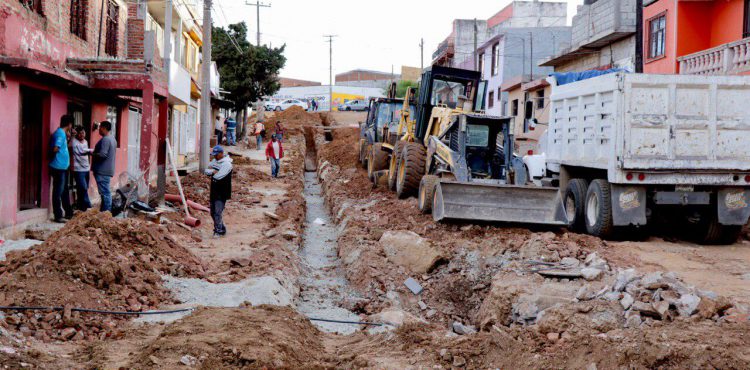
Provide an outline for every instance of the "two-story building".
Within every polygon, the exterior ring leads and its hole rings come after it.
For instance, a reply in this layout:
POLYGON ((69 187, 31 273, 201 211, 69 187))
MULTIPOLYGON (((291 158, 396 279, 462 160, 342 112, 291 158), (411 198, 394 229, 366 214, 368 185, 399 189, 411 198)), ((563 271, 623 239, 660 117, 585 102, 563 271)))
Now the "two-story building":
MULTIPOLYGON (((164 140, 167 133, 167 80, 161 57, 155 51, 153 34, 145 29, 148 11, 145 3, 119 0, 90 1, 86 0, 7 0, 0 3, 0 125, 5 131, 0 141, 0 152, 4 159, 0 164, 0 172, 4 174, 0 182, 0 232, 5 235, 13 234, 27 224, 47 219, 50 205, 49 150, 49 137, 57 128, 63 115, 73 115, 76 124, 85 128, 92 147, 99 139, 98 133, 92 130, 92 123, 107 120, 113 123, 112 133, 118 142, 116 172, 112 182, 113 189, 131 181, 146 187, 156 176, 157 168, 165 164, 164 140)), ((91 188, 94 199, 96 190, 91 188)))
POLYGON ((673 0, 645 0, 643 12, 644 73, 717 75, 738 74, 750 74, 750 0, 715 0, 695 1, 673 0))

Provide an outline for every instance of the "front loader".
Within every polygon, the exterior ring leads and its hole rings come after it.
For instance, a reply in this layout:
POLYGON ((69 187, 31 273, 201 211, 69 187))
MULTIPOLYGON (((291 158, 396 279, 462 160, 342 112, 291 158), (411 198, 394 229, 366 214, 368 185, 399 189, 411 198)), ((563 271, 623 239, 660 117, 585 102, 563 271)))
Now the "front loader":
POLYGON ((419 199, 419 209, 426 213, 432 212, 435 221, 451 219, 566 225, 567 221, 561 197, 557 188, 534 186, 526 186, 527 176, 522 160, 513 154, 513 118, 488 116, 483 113, 485 85, 478 72, 434 66, 423 74, 416 117, 394 149, 391 164, 395 160, 396 192, 401 199, 416 194, 419 199))

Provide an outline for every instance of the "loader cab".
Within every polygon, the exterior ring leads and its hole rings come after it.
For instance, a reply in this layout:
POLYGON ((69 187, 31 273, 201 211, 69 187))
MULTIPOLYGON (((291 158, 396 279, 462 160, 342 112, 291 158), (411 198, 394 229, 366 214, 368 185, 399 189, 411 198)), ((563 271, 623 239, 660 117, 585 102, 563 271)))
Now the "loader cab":
MULTIPOLYGON (((403 99, 379 98, 371 100, 366 121, 366 129, 371 137, 373 142, 386 142, 395 141, 397 130, 399 121, 403 107, 403 99)), ((414 105, 410 105, 410 111, 413 116, 415 109, 414 105)))
POLYGON ((445 106, 452 109, 463 108, 458 104, 462 96, 467 98, 471 101, 476 101, 477 93, 481 78, 480 72, 460 69, 437 66, 433 66, 423 73, 419 89, 419 95, 415 118, 416 124, 414 134, 419 141, 424 141, 427 131, 431 114, 434 107, 445 106))
POLYGON ((466 177, 470 180, 505 180, 507 172, 505 149, 511 139, 510 132, 510 119, 467 114, 458 118, 458 122, 452 126, 446 136, 450 149, 459 154, 459 158, 463 159, 467 173, 466 177))

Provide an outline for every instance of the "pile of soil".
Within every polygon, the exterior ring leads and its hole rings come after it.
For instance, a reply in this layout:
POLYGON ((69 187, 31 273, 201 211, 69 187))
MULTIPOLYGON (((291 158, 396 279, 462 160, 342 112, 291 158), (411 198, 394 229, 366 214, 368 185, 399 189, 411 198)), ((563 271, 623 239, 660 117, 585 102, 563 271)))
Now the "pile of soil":
POLYGON ((309 113, 299 106, 293 106, 282 112, 276 112, 271 119, 266 122, 266 126, 267 130, 275 124, 276 120, 280 120, 285 127, 285 128, 290 129, 298 128, 302 126, 313 125, 321 125, 323 121, 321 117, 322 113, 309 113))
POLYGON ((289 307, 260 306, 228 309, 205 309, 196 311, 190 316, 170 326, 152 343, 134 358, 133 368, 176 368, 188 363, 201 369, 232 368, 325 368, 327 363, 325 356, 325 350, 320 339, 320 332, 306 319, 289 307))
MULTIPOLYGON (((252 162, 247 158, 239 156, 233 157, 232 194, 232 199, 237 201, 250 203, 260 198, 252 189, 253 182, 270 179, 270 174, 259 171, 250 165, 252 162)), ((197 171, 181 177, 181 183, 186 198, 193 201, 208 207, 210 196, 210 178, 204 174, 197 171)), ((171 181, 167 187, 167 193, 172 194, 180 194, 175 181, 171 181)))
MULTIPOLYGON (((42 244, 25 251, 9 253, 6 261, 0 262, 0 305, 74 307, 105 310, 128 311, 142 311, 156 308, 165 303, 173 303, 172 295, 161 286, 161 274, 180 276, 203 277, 204 267, 200 261, 161 227, 148 222, 132 219, 122 220, 112 218, 110 214, 91 210, 77 216, 42 244)), ((34 336, 43 340, 64 339, 104 338, 116 332, 116 323, 124 317, 73 313, 67 310, 63 312, 31 312, 8 314, 4 323, 28 336, 34 336)))

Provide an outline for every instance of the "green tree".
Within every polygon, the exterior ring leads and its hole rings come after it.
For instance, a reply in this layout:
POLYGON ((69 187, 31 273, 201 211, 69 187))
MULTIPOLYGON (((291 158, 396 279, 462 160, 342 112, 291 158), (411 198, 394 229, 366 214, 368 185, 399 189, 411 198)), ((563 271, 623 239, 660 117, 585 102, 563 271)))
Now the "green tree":
POLYGON ((402 80, 398 82, 396 92, 396 98, 401 98, 401 99, 405 97, 407 89, 410 87, 418 87, 418 83, 415 81, 406 80, 402 80))
POLYGON ((221 77, 221 88, 229 92, 228 100, 232 101, 237 112, 242 111, 251 103, 261 99, 265 96, 276 94, 280 87, 278 76, 279 72, 285 65, 287 59, 284 55, 285 45, 275 48, 264 46, 257 47, 247 42, 247 27, 245 22, 229 25, 226 29, 214 26, 212 34, 212 58, 217 63, 221 77))

